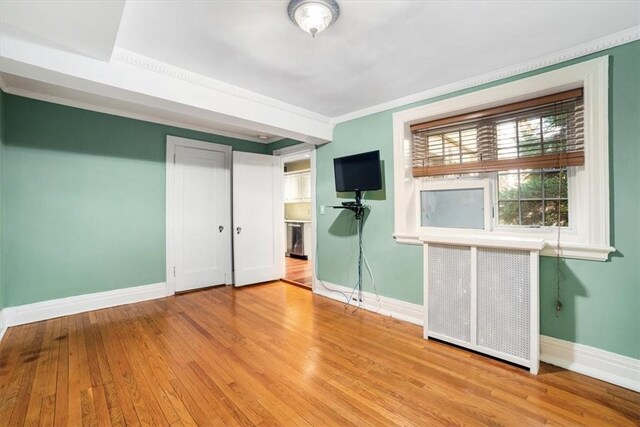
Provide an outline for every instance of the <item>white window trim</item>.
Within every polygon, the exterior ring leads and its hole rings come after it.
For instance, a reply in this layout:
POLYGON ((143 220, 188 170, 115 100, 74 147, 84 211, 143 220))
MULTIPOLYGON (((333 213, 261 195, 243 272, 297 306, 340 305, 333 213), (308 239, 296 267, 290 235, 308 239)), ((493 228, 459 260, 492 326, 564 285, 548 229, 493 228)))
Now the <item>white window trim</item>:
MULTIPOLYGON (((546 244, 540 255, 555 256, 558 252, 561 257, 605 261, 615 249, 610 246, 610 228, 608 112, 608 78, 609 60, 607 55, 599 58, 479 91, 451 98, 398 112, 393 114, 394 166, 394 207, 395 211, 394 238, 398 243, 422 245, 426 237, 419 225, 417 190, 422 187, 422 179, 413 178, 411 167, 411 138, 410 125, 417 123, 524 100, 580 87, 584 88, 585 122, 585 166, 572 168, 571 198, 572 222, 570 232, 560 232, 560 244, 556 243, 558 233, 555 228, 516 230, 495 229, 476 233, 479 238, 520 238, 525 239, 542 238, 546 244)), ((452 239, 457 238, 455 230, 449 230, 452 239)))

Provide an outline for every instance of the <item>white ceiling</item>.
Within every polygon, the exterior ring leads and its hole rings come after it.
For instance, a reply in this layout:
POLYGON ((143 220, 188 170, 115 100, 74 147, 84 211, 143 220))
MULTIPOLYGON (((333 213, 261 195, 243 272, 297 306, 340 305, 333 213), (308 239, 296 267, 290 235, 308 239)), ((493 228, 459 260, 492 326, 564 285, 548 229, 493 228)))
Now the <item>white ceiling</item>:
POLYGON ((339 1, 341 13, 337 22, 314 39, 297 28, 286 14, 287 1, 127 2, 117 40, 118 46, 330 117, 334 117, 533 59, 640 24, 640 1, 348 1, 339 1))
POLYGON ((286 137, 317 144, 331 140, 334 122, 418 100, 470 78, 484 83, 509 74, 495 71, 506 69, 521 72, 640 38, 640 1, 340 1, 341 13, 337 22, 314 39, 296 27, 286 15, 287 1, 176 1, 92 0, 88 1, 50 0, 0 0, 0 86, 7 92, 100 111, 265 142, 286 137), (267 141, 260 141, 257 135, 267 135, 267 141))
POLYGON ((0 5, 0 23, 2 27, 3 33, 11 33, 25 39, 50 46, 68 50, 94 58, 108 61, 111 56, 126 0, 95 0, 82 2, 71 0, 41 1, 15 1, 1 0, 0 5))

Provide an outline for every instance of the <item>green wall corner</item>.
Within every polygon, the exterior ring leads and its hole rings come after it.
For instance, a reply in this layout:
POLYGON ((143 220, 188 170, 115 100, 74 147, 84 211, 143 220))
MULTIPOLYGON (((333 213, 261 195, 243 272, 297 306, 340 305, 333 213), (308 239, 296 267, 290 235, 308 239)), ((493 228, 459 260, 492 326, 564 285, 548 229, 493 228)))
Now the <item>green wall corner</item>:
POLYGON ((287 138, 271 143, 267 145, 267 154, 273 154, 274 151, 281 149, 286 148, 304 143, 300 141, 287 138))

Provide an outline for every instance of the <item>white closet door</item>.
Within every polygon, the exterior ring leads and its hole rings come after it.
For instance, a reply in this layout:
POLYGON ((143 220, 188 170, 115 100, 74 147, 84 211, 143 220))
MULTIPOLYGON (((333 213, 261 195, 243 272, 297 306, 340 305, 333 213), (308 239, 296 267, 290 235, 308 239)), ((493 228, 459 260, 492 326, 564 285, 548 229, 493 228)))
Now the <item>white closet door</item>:
POLYGON ((175 151, 175 197, 176 201, 175 222, 176 251, 175 268, 175 291, 182 291, 225 283, 230 255, 227 240, 230 229, 228 209, 230 203, 226 167, 226 152, 178 146, 175 151))
POLYGON ((284 274, 284 239, 282 233, 282 224, 284 217, 282 161, 280 157, 240 152, 233 152, 233 222, 235 287, 278 279, 284 274))

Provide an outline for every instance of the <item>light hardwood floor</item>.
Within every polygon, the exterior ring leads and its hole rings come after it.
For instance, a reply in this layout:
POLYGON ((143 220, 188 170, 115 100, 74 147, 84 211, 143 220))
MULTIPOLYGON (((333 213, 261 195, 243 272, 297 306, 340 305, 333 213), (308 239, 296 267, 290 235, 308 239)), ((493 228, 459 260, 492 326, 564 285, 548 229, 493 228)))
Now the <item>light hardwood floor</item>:
POLYGON ((285 257, 285 279, 310 288, 312 287, 312 261, 288 257, 285 257))
POLYGON ((531 376, 528 371, 431 340, 422 340, 420 327, 367 312, 347 310, 338 302, 316 296, 303 289, 278 282, 238 289, 220 287, 153 301, 107 309, 10 328, 0 346, 0 424, 10 426, 43 424, 48 425, 222 425, 468 425, 639 425, 640 394, 544 364, 539 376, 531 376))

